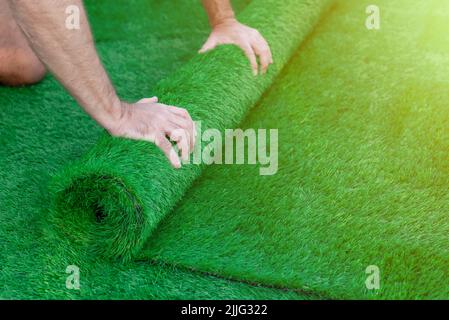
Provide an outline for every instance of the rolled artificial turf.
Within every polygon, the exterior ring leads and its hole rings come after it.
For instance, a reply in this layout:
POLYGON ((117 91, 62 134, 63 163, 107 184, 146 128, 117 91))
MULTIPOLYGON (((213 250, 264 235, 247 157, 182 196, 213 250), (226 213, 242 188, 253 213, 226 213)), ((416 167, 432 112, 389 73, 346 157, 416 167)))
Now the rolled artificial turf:
POLYGON ((336 2, 260 102, 240 125, 242 129, 275 128, 279 130, 279 171, 273 176, 259 177, 257 166, 247 165, 213 166, 207 169, 170 216, 162 222, 142 253, 142 260, 149 258, 246 281, 285 288, 309 291, 334 299, 449 299, 449 197, 447 185, 449 170, 449 115, 448 111, 449 91, 449 43, 447 37, 449 2, 442 0, 423 1, 389 0, 375 1, 380 10, 381 28, 373 31, 366 28, 366 8, 373 3, 368 0, 342 0, 336 2), (377 288, 368 285, 377 266, 379 283, 377 288))
MULTIPOLYGON (((203 165, 186 165, 180 170, 173 170, 159 149, 152 144, 113 138, 105 134, 87 154, 61 172, 54 179, 51 188, 54 197, 49 219, 55 233, 67 240, 71 247, 77 247, 84 253, 92 257, 115 258, 127 261, 137 256, 162 219, 171 211, 202 171, 203 165)), ((252 2, 239 16, 240 21, 258 29, 269 42, 275 62, 266 76, 256 77, 252 75, 247 59, 239 49, 233 46, 221 47, 206 55, 198 55, 174 74, 161 82, 152 92, 164 103, 186 108, 194 120, 201 121, 202 129, 213 128, 221 131, 236 127, 268 88, 316 23, 330 0, 289 1, 261 0, 252 2)))
MULTIPOLYGON (((0 299, 222 299, 300 299, 309 297, 291 291, 279 290, 228 280, 163 264, 155 264, 148 261, 125 264, 101 259, 90 260, 80 259, 79 252, 72 252, 70 244, 61 247, 62 237, 55 238, 54 226, 48 221, 48 208, 50 201, 48 186, 52 176, 71 161, 78 159, 93 146, 102 132, 98 125, 92 121, 63 89, 53 77, 47 76, 40 84, 19 88, 0 87, 0 299), (66 267, 75 264, 80 268, 80 290, 71 290, 66 287, 67 276, 66 267)), ((158 82, 172 73, 194 56, 206 39, 210 31, 205 13, 197 1, 187 0, 159 1, 134 0, 85 1, 101 58, 121 97, 133 101, 148 95, 158 82)), ((233 0, 234 9, 239 13, 247 4, 248 0, 233 0)))
MULTIPOLYGON (((296 299, 307 297, 354 298, 448 298, 449 263, 447 214, 449 207, 447 188, 449 141, 447 102, 449 98, 449 44, 446 39, 448 2, 444 0, 376 0, 381 12, 381 30, 369 30, 365 27, 366 7, 373 4, 370 0, 338 0, 329 13, 324 17, 239 127, 244 128, 277 128, 279 132, 279 169, 277 175, 261 177, 257 166, 244 165, 214 166, 205 168, 175 207, 159 224, 133 261, 125 264, 90 254, 87 260, 73 247, 77 243, 95 253, 95 245, 87 243, 85 236, 75 240, 70 230, 95 224, 96 212, 77 211, 88 215, 88 223, 78 225, 79 216, 57 218, 58 225, 48 221, 49 192, 47 187, 50 177, 94 146, 101 131, 50 76, 37 86, 22 88, 0 88, 0 298, 138 298, 167 299, 224 298, 296 299), (67 265, 78 265, 81 272, 81 291, 68 290, 65 286, 67 265), (380 270, 380 289, 368 290, 366 270, 372 264, 380 270)), ((191 58, 206 38, 209 30, 204 12, 190 0, 158 1, 137 0, 111 1, 86 1, 97 38, 97 47, 120 96, 131 101, 153 94, 157 81, 167 77, 191 58)), ((237 8, 244 8, 246 1, 233 1, 237 8)), ((100 219, 104 210, 97 210, 100 219)))

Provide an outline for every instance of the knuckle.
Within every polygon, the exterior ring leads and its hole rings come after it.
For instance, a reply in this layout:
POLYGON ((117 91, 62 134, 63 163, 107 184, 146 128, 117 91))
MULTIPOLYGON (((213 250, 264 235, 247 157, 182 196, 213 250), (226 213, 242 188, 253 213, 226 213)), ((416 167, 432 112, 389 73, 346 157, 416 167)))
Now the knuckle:
POLYGON ((186 134, 186 131, 185 130, 181 128, 176 128, 178 129, 174 129, 171 133, 171 137, 177 139, 183 138, 186 134))
POLYGON ((182 127, 184 130, 182 131, 185 131, 189 129, 190 129, 190 123, 189 121, 186 121, 182 122, 182 127))
POLYGON ((259 31, 256 29, 251 29, 251 32, 250 32, 253 36, 257 36, 260 35, 259 31))
POLYGON ((270 53, 270 49, 268 47, 264 46, 262 46, 261 51, 261 53, 265 55, 269 55, 270 53))

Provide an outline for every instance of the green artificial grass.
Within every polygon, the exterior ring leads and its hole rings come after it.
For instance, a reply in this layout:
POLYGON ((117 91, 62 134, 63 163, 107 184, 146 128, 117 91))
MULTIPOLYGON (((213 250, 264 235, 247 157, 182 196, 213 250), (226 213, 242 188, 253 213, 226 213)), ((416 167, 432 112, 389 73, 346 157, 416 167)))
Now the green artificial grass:
MULTIPOLYGON (((86 254, 104 258, 113 257, 128 261, 139 254, 143 246, 159 223, 173 208, 201 172, 201 165, 186 165, 180 170, 173 170, 160 150, 152 144, 113 138, 106 134, 81 160, 70 166, 56 177, 51 192, 56 193, 49 225, 65 239, 70 247, 79 244, 80 249, 86 249, 86 254)), ((284 1, 281 6, 274 0, 254 1, 239 15, 239 20, 258 29, 269 41, 276 62, 271 68, 269 74, 256 78, 248 71, 249 63, 241 50, 233 46, 225 46, 205 55, 198 55, 174 74, 160 83, 153 91, 165 104, 186 107, 194 120, 201 121, 203 129, 214 128, 221 131, 238 125, 248 110, 254 106, 316 22, 329 0, 318 0, 305 2, 296 0, 284 1), (298 16, 302 16, 301 23, 297 21, 298 16)))
POLYGON ((381 10, 381 30, 371 32, 365 28, 365 9, 372 1, 337 1, 333 9, 298 52, 283 74, 241 126, 245 128, 279 128, 279 170, 276 175, 260 177, 257 166, 215 166, 208 168, 170 217, 163 222, 147 245, 141 259, 159 260, 234 278, 286 288, 307 290, 332 298, 449 299, 449 260, 448 231, 449 196, 447 187, 449 168, 449 76, 448 43, 446 39, 448 1, 376 1, 381 10), (371 264, 380 268, 380 289, 369 291, 365 285, 365 270, 371 264))
MULTIPOLYGON (((288 299, 299 299, 311 297, 291 291, 271 289, 255 284, 246 284, 162 264, 147 262, 118 263, 100 260, 80 260, 76 252, 60 251, 59 238, 55 240, 47 230, 54 227, 48 225, 48 208, 51 199, 48 188, 52 176, 73 160, 79 159, 86 151, 94 145, 102 131, 76 104, 52 77, 48 76, 42 83, 31 87, 17 88, 0 87, 0 257, 0 299, 23 298, 141 299, 288 299), (80 269, 81 290, 75 291, 66 289, 66 267, 76 263, 80 269)), ((129 1, 86 1, 101 57, 121 97, 131 102, 149 95, 157 82, 174 72, 194 55, 208 36, 209 30, 207 19, 200 5, 190 0, 159 1, 133 0, 129 1)), ((246 7, 247 1, 234 1, 234 6, 239 11, 246 7)))
MULTIPOLYGON (((184 29, 191 22, 165 2, 134 2, 141 17, 151 10, 164 13, 147 27, 123 18, 114 20, 125 30, 116 33, 97 22, 99 49, 108 69, 122 96, 133 100, 155 93, 164 101, 184 106, 210 127, 275 128, 279 130, 279 172, 273 176, 260 176, 257 165, 220 165, 204 168, 189 166, 179 171, 170 170, 161 154, 151 145, 105 138, 95 143, 100 131, 51 78, 32 88, 13 89, 0 88, 0 138, 1 148, 0 235, 1 297, 145 298, 448 298, 448 208, 447 183, 449 140, 447 104, 449 87, 446 30, 449 5, 445 0, 397 1, 378 0, 376 4, 381 8, 381 30, 371 32, 365 28, 365 8, 372 3, 364 0, 339 0, 297 52, 278 78, 274 78, 288 58, 283 43, 271 38, 277 36, 261 15, 253 16, 247 12, 284 13, 280 4, 258 9, 256 0, 242 15, 258 26, 274 45, 276 64, 267 78, 254 80, 250 75, 247 62, 235 48, 224 48, 195 59, 174 74, 168 75, 192 56, 207 35, 207 25, 198 8, 191 12, 199 18, 192 34, 184 29), (65 266, 76 263, 81 269, 82 290, 76 292, 65 290, 65 266), (367 291, 365 269, 370 265, 379 266, 381 274, 380 290, 367 291), (177 34, 168 27, 172 18, 179 22, 177 34), (252 104, 257 104, 242 123, 237 124, 252 104), (159 41, 156 28, 162 28, 167 40, 159 41), (128 158, 139 160, 124 167, 119 161, 128 158), (115 215, 119 210, 140 216, 115 215), (180 182, 167 189, 166 180, 180 182), (57 198, 46 189, 50 181, 57 198), (206 81, 211 84, 210 94, 204 91, 206 81), (224 96, 229 99, 229 110, 224 108, 224 96), (217 109, 225 113, 212 118, 217 109), (117 233, 103 227, 109 223, 117 233), (115 262, 112 257, 131 262, 115 262), (232 64, 236 70, 223 68, 232 64)), ((304 37, 319 13, 314 1, 296 1, 305 8, 295 18, 294 28, 308 27, 292 35, 304 37)), ((90 12, 101 12, 96 5, 91 4, 90 12)), ((179 1, 185 9, 191 2, 179 1)))

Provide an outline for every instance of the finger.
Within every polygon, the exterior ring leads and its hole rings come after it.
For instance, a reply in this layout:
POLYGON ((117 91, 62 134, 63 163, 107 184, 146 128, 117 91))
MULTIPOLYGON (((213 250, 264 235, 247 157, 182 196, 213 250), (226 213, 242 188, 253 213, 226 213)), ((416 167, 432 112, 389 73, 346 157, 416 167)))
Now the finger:
POLYGON ((265 39, 264 40, 261 36, 253 46, 252 46, 254 51, 259 57, 261 68, 262 74, 266 73, 269 66, 272 62, 272 54, 268 44, 265 39))
POLYGON ((212 37, 209 37, 205 44, 203 46, 199 51, 200 54, 204 53, 213 49, 217 46, 217 43, 214 37, 210 36, 212 37))
POLYGON ((163 152, 174 168, 179 168, 181 167, 181 163, 178 155, 170 142, 163 136, 158 136, 155 140, 155 145, 159 147, 163 152))
POLYGON ((245 54, 249 60, 253 71, 253 75, 254 73, 255 77, 258 73, 258 65, 255 53, 251 46, 249 45, 243 47, 243 50, 245 54))
POLYGON ((170 111, 175 114, 180 116, 186 119, 192 120, 190 115, 188 111, 186 109, 174 106, 170 106, 170 111))
POLYGON ((262 38, 267 48, 269 55, 269 64, 273 64, 273 56, 271 48, 268 42, 263 38, 262 38))
POLYGON ((189 158, 190 153, 189 140, 189 134, 185 130, 179 129, 177 129, 170 133, 170 140, 176 142, 178 148, 181 152, 181 157, 183 161, 187 161, 189 158))
POLYGON ((156 103, 158 102, 158 98, 156 97, 151 97, 153 98, 148 98, 142 99, 139 101, 137 102, 140 103, 156 103))
POLYGON ((195 131, 195 127, 193 122, 184 118, 182 118, 178 116, 174 116, 174 117, 169 119, 170 123, 175 127, 175 131, 177 129, 184 131, 184 135, 188 144, 188 147, 192 150, 193 150, 195 143, 195 137, 194 139, 195 131))
POLYGON ((189 130, 191 134, 190 135, 190 143, 191 149, 192 151, 196 142, 196 131, 195 124, 188 111, 185 109, 173 106, 171 106, 171 111, 175 114, 187 120, 188 122, 189 130))

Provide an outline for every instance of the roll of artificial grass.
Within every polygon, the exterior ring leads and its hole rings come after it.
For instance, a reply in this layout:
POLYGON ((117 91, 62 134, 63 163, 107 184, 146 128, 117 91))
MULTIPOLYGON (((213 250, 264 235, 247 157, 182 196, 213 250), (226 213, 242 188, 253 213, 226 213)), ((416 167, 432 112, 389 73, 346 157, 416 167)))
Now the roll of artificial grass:
MULTIPOLYGON (((115 138, 105 134, 89 152, 57 174, 52 182, 53 201, 50 210, 50 218, 53 231, 93 255, 128 260, 136 256, 164 216, 170 212, 202 170, 202 165, 186 165, 180 170, 173 169, 160 150, 152 144, 115 138)), ((201 121, 202 129, 213 128, 220 130, 236 127, 269 87, 311 30, 331 0, 254 0, 239 17, 240 21, 258 29, 270 44, 275 62, 265 76, 253 77, 247 60, 239 48, 232 46, 224 46, 204 55, 198 55, 172 76, 159 83, 153 93, 163 103, 187 108, 194 120, 201 121)))

